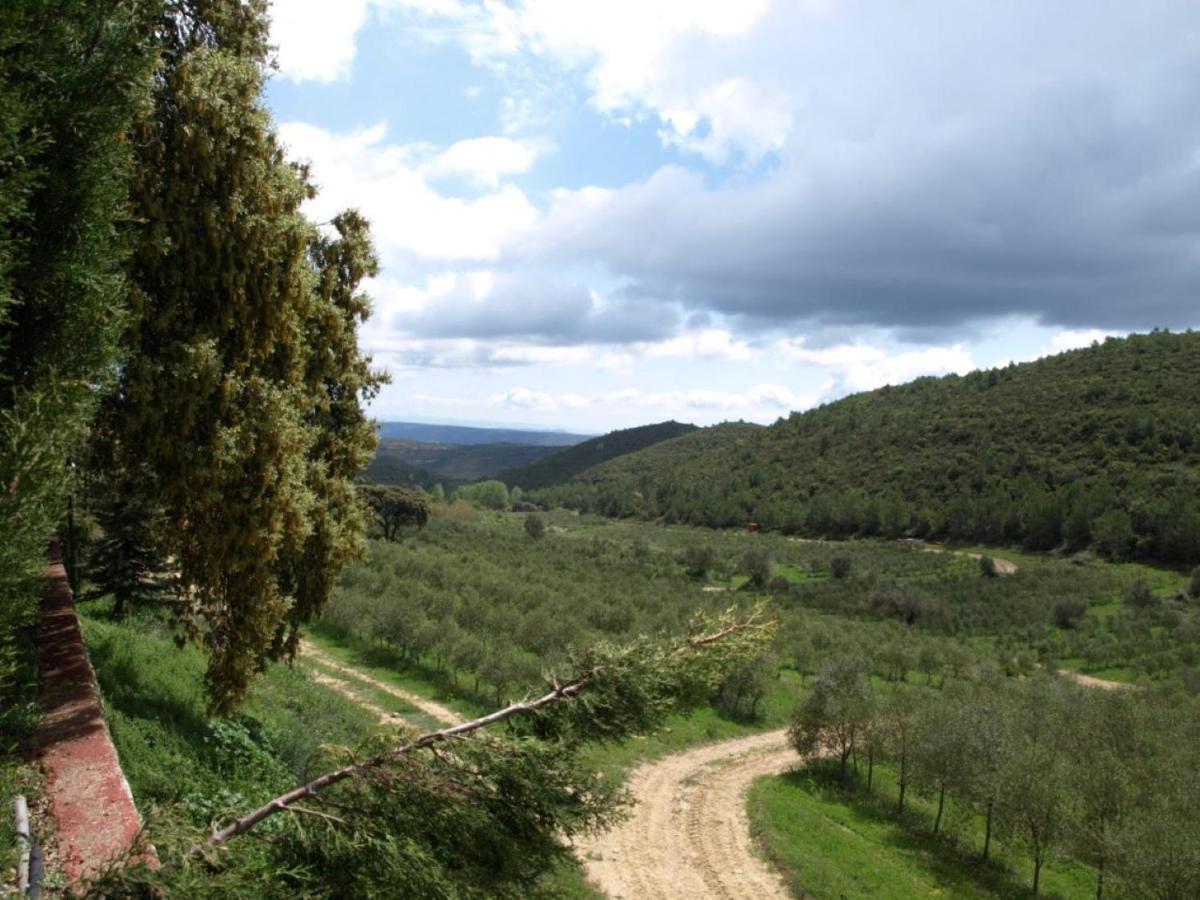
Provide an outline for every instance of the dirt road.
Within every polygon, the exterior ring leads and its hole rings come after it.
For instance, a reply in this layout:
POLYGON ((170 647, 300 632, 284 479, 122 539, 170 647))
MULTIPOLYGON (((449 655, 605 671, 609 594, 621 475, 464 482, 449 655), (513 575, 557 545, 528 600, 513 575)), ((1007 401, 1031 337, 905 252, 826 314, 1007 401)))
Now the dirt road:
POLYGON ((795 751, 786 744, 786 730, 780 730, 699 747, 638 767, 627 785, 637 801, 629 819, 605 833, 581 843, 577 851, 590 880, 612 900, 662 900, 708 898, 788 898, 784 882, 754 850, 745 806, 747 790, 756 778, 785 771, 800 761, 795 751))
MULTIPOLYGON (((446 706, 378 679, 366 672, 342 663, 309 641, 303 639, 300 644, 300 655, 311 659, 350 678, 364 683, 405 702, 449 726, 463 722, 462 717, 446 706)), ((345 685, 347 691, 339 691, 372 712, 382 713, 384 723, 395 718, 363 698, 345 685)), ((315 678, 338 691, 339 680, 316 673, 315 678)))
MULTIPOLYGON (((997 574, 1004 576, 1015 574, 1018 570, 1017 565, 1010 560, 997 557, 991 557, 997 574)), ((966 551, 953 551, 937 546, 924 546, 923 551, 933 553, 951 553, 977 560, 981 559, 983 554, 966 551)))
POLYGON ((1101 679, 1070 670, 1058 669, 1058 674, 1086 687, 1098 688, 1104 690, 1135 690, 1137 686, 1132 684, 1101 679))

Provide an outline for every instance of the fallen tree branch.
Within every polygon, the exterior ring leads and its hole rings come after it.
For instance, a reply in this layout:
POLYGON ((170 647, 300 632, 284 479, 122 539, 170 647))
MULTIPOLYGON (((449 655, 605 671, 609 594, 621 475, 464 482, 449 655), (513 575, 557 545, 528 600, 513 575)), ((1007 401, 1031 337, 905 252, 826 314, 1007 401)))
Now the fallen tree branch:
MULTIPOLYGON (((197 845, 190 850, 193 857, 202 857, 206 848, 218 848, 233 838, 249 831, 265 819, 284 811, 308 811, 294 805, 307 798, 319 799, 317 795, 325 789, 370 770, 384 766, 418 750, 434 746, 491 726, 514 717, 538 711, 543 708, 575 697, 603 670, 598 666, 563 686, 555 683, 551 691, 536 699, 515 702, 486 716, 418 736, 385 752, 327 773, 277 797, 212 834, 205 845, 197 845)), ((744 621, 736 622, 711 634, 692 636, 674 650, 673 656, 727 639, 736 634, 771 627, 758 622, 760 611, 755 612, 744 621)))

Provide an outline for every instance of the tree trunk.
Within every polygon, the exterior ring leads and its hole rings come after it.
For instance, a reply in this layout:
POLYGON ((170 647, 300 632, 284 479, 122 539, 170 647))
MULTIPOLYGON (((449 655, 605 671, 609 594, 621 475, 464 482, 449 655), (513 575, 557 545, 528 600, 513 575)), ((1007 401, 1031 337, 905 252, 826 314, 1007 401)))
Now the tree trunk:
POLYGON ((1102 900, 1104 883, 1105 869, 1105 860, 1102 855, 1098 863, 1098 876, 1096 894, 1096 900, 1102 900))
POLYGON ((938 806, 933 833, 936 835, 940 832, 940 824, 942 819, 944 807, 944 802, 946 789, 944 783, 940 786, 938 806))
POLYGON ((1042 851, 1040 843, 1034 831, 1033 839, 1034 855, 1034 870, 1032 890, 1035 898, 1039 895, 1040 877, 1040 872, 1042 865, 1042 851))
POLYGON ((869 794, 872 790, 873 782, 873 752, 868 752, 868 770, 867 791, 869 794))
POLYGON ((899 793, 897 810, 898 814, 903 814, 904 808, 905 793, 907 785, 906 758, 906 751, 902 751, 900 759, 899 784, 899 793))
POLYGON ((986 811, 985 840, 982 853, 982 860, 988 860, 990 851, 990 843, 992 834, 993 816, 994 802, 989 800, 986 807, 986 811))

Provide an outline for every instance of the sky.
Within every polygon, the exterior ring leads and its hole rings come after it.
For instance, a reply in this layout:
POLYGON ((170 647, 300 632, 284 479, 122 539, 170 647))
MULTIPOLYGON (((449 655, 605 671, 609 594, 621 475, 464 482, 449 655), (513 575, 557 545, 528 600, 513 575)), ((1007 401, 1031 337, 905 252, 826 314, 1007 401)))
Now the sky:
POLYGON ((288 155, 308 163, 320 192, 306 210, 319 223, 352 206, 370 218, 383 269, 366 287, 375 304, 360 343, 393 378, 371 407, 375 418, 527 426, 594 433, 672 418, 702 424, 741 419, 765 423, 847 394, 912 379, 1028 360, 1132 331, 1200 327, 1200 4, 1187 0, 595 0, 274 0, 272 34, 279 64, 266 93, 288 155))

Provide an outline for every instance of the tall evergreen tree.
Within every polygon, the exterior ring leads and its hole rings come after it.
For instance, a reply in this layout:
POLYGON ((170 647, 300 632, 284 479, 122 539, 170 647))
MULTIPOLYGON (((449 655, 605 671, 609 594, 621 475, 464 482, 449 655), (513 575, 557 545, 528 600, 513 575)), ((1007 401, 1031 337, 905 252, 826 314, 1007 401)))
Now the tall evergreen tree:
POLYGON ((303 170, 286 161, 261 95, 269 66, 265 0, 169 0, 155 28, 160 58, 151 110, 135 133, 137 168, 131 196, 138 224, 130 274, 132 315, 125 337, 128 359, 102 421, 102 443, 118 448, 116 465, 146 467, 166 514, 159 544, 176 559, 196 616, 187 624, 209 650, 208 690, 214 712, 230 713, 265 662, 295 648, 294 627, 319 609, 343 563, 358 551, 363 517, 351 480, 368 460, 375 437, 359 405, 380 383, 356 348, 356 327, 369 309, 357 286, 376 266, 364 220, 351 212, 333 222, 336 237, 320 235, 301 213, 301 204, 314 193, 303 170))
POLYGON ((124 295, 122 273, 123 247, 113 223, 123 215, 129 156, 128 129, 149 89, 149 3, 108 0, 8 0, 0 5, 0 659, 15 625, 36 610, 32 580, 42 568, 46 541, 65 511, 65 495, 70 483, 68 460, 78 449, 98 396, 114 361, 124 295))

